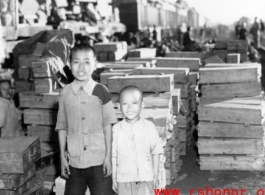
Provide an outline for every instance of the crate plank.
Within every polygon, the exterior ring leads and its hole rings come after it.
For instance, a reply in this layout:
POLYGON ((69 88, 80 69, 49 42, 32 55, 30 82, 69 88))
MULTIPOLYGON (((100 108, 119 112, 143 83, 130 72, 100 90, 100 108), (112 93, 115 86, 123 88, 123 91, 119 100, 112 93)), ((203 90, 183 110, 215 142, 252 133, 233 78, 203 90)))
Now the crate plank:
POLYGON ((263 137, 263 127, 258 125, 252 125, 246 126, 243 124, 220 123, 216 122, 208 122, 200 121, 198 125, 198 136, 203 137, 217 137, 244 138, 258 138, 256 139, 263 137))
POLYGON ((201 154, 241 154, 258 155, 262 155, 264 154, 263 143, 262 139, 215 139, 199 138, 197 143, 198 149, 198 153, 201 154))
POLYGON ((54 109, 58 109, 59 92, 55 92, 47 94, 39 94, 32 92, 22 92, 20 93, 19 94, 19 103, 20 107, 27 108, 43 108, 54 109))
POLYGON ((176 89, 173 89, 171 94, 172 98, 172 102, 173 112, 174 115, 178 115, 180 110, 180 106, 181 102, 180 103, 181 99, 181 89, 174 88, 176 89))
POLYGON ((200 70, 200 84, 215 83, 229 83, 248 82, 257 82, 258 80, 258 68, 254 67, 228 67, 226 68, 204 68, 200 70))
POLYGON ((15 173, 22 174, 26 172, 35 162, 37 160, 40 158, 40 142, 39 138, 35 137, 1 137, 0 140, 0 172, 3 173, 15 173))
POLYGON ((33 62, 32 63, 32 67, 33 77, 36 78, 41 78, 52 77, 52 70, 51 72, 50 66, 48 60, 47 61, 33 62))
POLYGON ((248 83, 236 83, 222 84, 202 85, 201 84, 201 89, 202 97, 205 98, 227 98, 244 97, 255 96, 260 94, 261 90, 261 84, 258 82, 250 82, 248 83))
POLYGON ((200 169, 203 170, 235 170, 246 171, 257 170, 264 171, 265 169, 265 164, 264 157, 262 156, 224 156, 226 155, 218 156, 205 156, 201 155, 200 158, 200 169))
POLYGON ((30 68, 28 67, 19 67, 18 70, 18 78, 20 79, 27 80, 31 79, 32 76, 31 75, 32 73, 30 68))
POLYGON ((108 85, 108 78, 110 78, 116 76, 121 76, 132 75, 130 74, 119 72, 107 72, 105 73, 101 73, 100 76, 100 83, 106 86, 108 85))
POLYGON ((157 62, 156 66, 159 67, 166 67, 183 68, 189 68, 191 72, 192 71, 199 71, 200 61, 200 59, 196 59, 192 58, 188 59, 189 58, 157 58, 157 62))
POLYGON ((166 57, 170 57, 183 58, 197 58, 201 59, 203 57, 204 53, 200 52, 168 52, 167 54, 166 52, 166 57))
POLYGON ((136 68, 133 70, 133 74, 136 75, 153 75, 170 74, 174 74, 174 83, 184 83, 188 82, 188 77, 189 69, 187 68, 136 68))
POLYGON ((119 93, 121 89, 123 89, 125 86, 132 85, 139 87, 143 92, 171 92, 174 86, 174 82, 173 75, 139 75, 141 76, 137 76, 113 77, 108 79, 108 87, 111 93, 119 93))
POLYGON ((221 103, 207 104, 209 105, 199 106, 198 111, 199 120, 202 121, 211 121, 222 122, 241 123, 246 124, 261 125, 263 120, 262 117, 261 106, 252 105, 232 104, 225 103, 219 102, 221 103))
POLYGON ((37 109, 26 109, 23 111, 24 117, 24 124, 28 124, 45 125, 56 125, 57 117, 57 111, 55 110, 37 109))

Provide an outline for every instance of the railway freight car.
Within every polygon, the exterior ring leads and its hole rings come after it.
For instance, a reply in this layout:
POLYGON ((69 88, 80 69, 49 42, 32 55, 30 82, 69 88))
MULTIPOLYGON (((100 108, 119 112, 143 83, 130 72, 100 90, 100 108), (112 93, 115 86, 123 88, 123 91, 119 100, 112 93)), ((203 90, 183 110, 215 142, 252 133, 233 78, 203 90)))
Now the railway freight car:
POLYGON ((183 23, 190 23, 194 28, 198 27, 198 13, 193 9, 189 12, 189 7, 185 1, 178 1, 177 3, 173 3, 173 1, 169 0, 166 1, 164 0, 113 0, 114 7, 118 7, 120 15, 120 19, 121 23, 125 24, 128 30, 131 31, 144 30, 149 27, 154 25, 162 29, 171 29, 179 27, 183 23))

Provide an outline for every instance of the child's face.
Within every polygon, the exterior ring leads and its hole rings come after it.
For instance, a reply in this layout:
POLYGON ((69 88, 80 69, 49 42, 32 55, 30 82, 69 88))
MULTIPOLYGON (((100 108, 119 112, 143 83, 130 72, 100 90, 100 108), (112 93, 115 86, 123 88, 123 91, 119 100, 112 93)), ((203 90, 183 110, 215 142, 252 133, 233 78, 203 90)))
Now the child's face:
POLYGON ((96 61, 94 55, 92 51, 80 50, 78 51, 77 51, 72 54, 71 65, 71 70, 76 80, 83 82, 85 82, 89 81, 93 72, 95 68, 96 61))
POLYGON ((121 110, 127 121, 127 122, 132 123, 136 122, 140 117, 140 114, 143 107, 143 104, 141 98, 141 94, 137 91, 128 91, 123 93, 120 102, 120 106, 121 110))
POLYGON ((7 99, 11 99, 12 95, 12 91, 9 83, 7 82, 3 82, 5 83, 0 83, 0 96, 3 98, 7 99))

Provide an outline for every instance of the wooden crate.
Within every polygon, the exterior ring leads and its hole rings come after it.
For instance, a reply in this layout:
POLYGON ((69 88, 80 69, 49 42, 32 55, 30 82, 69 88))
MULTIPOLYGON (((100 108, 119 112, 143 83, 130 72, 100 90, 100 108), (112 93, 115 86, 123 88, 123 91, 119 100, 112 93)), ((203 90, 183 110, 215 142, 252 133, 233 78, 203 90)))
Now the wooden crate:
POLYGON ((219 138, 217 137, 224 138, 254 138, 258 139, 263 137, 264 131, 262 126, 260 125, 249 125, 247 126, 243 124, 222 123, 218 122, 208 122, 200 121, 198 125, 198 136, 201 137, 208 137, 219 138))
POLYGON ((123 49, 127 49, 127 46, 125 42, 110 42, 108 43, 97 43, 93 45, 94 48, 96 52, 100 52, 104 51, 106 52, 111 51, 115 52, 115 51, 123 49))
POLYGON ((11 190, 15 191, 23 185, 31 178, 35 175, 36 171, 35 165, 31 166, 24 174, 0 174, 0 182, 1 184, 0 189, 3 190, 3 189, 7 190, 11 190))
POLYGON ((186 83, 188 82, 188 78, 189 70, 188 68, 136 68, 133 70, 133 74, 136 75, 153 75, 170 74, 174 74, 174 83, 186 83))
POLYGON ((119 93, 121 89, 129 85, 133 85, 138 87, 144 92, 171 92, 174 86, 174 82, 173 75, 138 75, 136 76, 115 77, 113 77, 108 79, 108 87, 111 93, 119 93))
MULTIPOLYGON (((127 75, 126 73, 118 72, 107 72, 105 73, 101 73, 100 76, 100 83, 106 86, 108 86, 108 78, 110 78, 116 76, 125 76, 127 75)), ((130 75, 132 74, 128 74, 129 75, 130 75)))
POLYGON ((189 68, 191 72, 192 71, 199 71, 200 61, 200 59, 195 59, 189 58, 191 59, 185 58, 157 58, 157 62, 156 66, 159 67, 166 67, 183 68, 189 68))
POLYGON ((26 109, 23 111, 24 117, 24 124, 42 125, 49 125, 54 126, 56 125, 57 117, 57 110, 39 109, 26 109))
POLYGON ((19 67, 18 70, 18 79, 28 80, 32 78, 32 75, 31 68, 27 67, 19 67))
POLYGON ((107 64, 122 65, 126 66, 127 65, 143 65, 141 66, 150 68, 152 66, 151 63, 152 62, 146 61, 141 60, 139 61, 117 61, 110 63, 105 63, 107 64))
POLYGON ((237 83, 221 84, 201 85, 201 88, 202 98, 227 98, 244 97, 255 96, 260 94, 261 90, 261 83, 257 82, 246 82, 244 83, 237 83))
POLYGON ((205 59, 205 64, 224 64, 225 62, 217 56, 215 55, 210 57, 209 57, 205 59))
POLYGON ((181 89, 181 98, 189 98, 190 96, 191 88, 190 90, 191 84, 192 83, 187 82, 189 83, 181 84, 177 83, 177 85, 175 82, 174 87, 174 88, 178 88, 181 89))
POLYGON ((182 58, 197 58, 201 59, 203 57, 204 53, 200 52, 168 52, 167 54, 166 52, 166 57, 170 57, 173 58, 171 57, 182 58))
POLYGON ((172 103, 173 113, 174 115, 178 115, 180 110, 180 105, 181 107, 180 103, 181 99, 181 89, 179 89, 175 88, 174 90, 173 88, 171 95, 172 93, 172 103))
POLYGON ((221 83, 231 83, 250 82, 256 82, 259 80, 258 69, 257 67, 232 67, 222 68, 218 68, 214 67, 216 68, 204 68, 200 70, 200 84, 205 84, 216 83, 220 84, 221 83))
POLYGON ((261 125, 263 121, 262 116, 262 109, 260 105, 253 105, 233 104, 232 104, 220 102, 218 103, 210 104, 202 106, 199 106, 198 111, 199 120, 202 121, 226 122, 231 123, 242 123, 247 125, 250 124, 257 125, 261 125))
POLYGON ((33 77, 36 78, 43 78, 52 77, 52 73, 49 63, 48 59, 47 61, 33 62, 32 63, 32 67, 33 77))
POLYGON ((35 177, 33 177, 30 179, 19 188, 15 191, 11 190, 0 190, 0 195, 23 195, 24 193, 24 192, 28 191, 31 187, 35 185, 35 177))
POLYGON ((40 142, 39 138, 35 137, 1 137, 0 140, 0 173, 24 174, 40 157, 40 142))
POLYGON ((134 49, 129 51, 128 53, 128 57, 131 58, 135 58, 133 57, 140 58, 151 58, 156 57, 156 49, 154 48, 141 48, 139 49, 134 49))
POLYGON ((215 139, 203 138, 199 138, 197 143, 198 149, 199 154, 234 154, 241 155, 239 154, 256 155, 262 155, 264 154, 263 143, 262 139, 215 139))
POLYGON ((15 92, 19 92, 17 93, 21 92, 30 91, 34 91, 34 83, 33 81, 23 80, 16 80, 15 83, 15 92))
POLYGON ((51 78, 48 78, 44 79, 36 79, 34 80, 35 92, 38 93, 51 93, 56 89, 56 85, 55 81, 51 78))
POLYGON ((192 83, 190 84, 196 86, 198 82, 199 76, 199 72, 189 72, 188 77, 188 82, 192 83))
POLYGON ((228 156, 224 155, 218 156, 210 156, 200 155, 200 169, 203 170, 233 170, 248 171, 255 170, 264 171, 265 169, 265 161, 263 156, 228 156))
POLYGON ((41 141, 54 142, 58 142, 58 134, 55 130, 55 127, 53 126, 44 126, 28 125, 27 128, 28 136, 39 137, 41 141))
POLYGON ((32 92, 22 92, 20 93, 19 94, 19 103, 20 107, 25 108, 43 108, 54 109, 58 109, 59 92, 55 92, 47 94, 39 94, 32 92))

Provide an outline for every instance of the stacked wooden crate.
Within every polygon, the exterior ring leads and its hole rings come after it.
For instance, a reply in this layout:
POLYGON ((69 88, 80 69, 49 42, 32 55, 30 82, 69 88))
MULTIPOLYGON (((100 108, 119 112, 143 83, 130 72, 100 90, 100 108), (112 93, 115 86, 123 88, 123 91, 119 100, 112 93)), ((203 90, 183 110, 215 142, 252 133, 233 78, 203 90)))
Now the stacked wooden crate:
POLYGON ((240 54, 234 53, 230 53, 228 54, 227 55, 226 62, 229 63, 234 63, 239 64, 240 62, 240 54))
POLYGON ((24 124, 27 125, 27 130, 28 136, 36 136, 40 137, 41 143, 41 157, 36 163, 36 183, 41 186, 41 188, 44 194, 49 194, 52 190, 56 176, 60 173, 60 169, 57 165, 55 170, 55 164, 59 162, 59 152, 58 135, 55 131, 55 127, 58 107, 59 92, 53 92, 55 87, 54 82, 52 77, 52 73, 50 63, 51 58, 44 58, 40 57, 32 60, 31 68, 33 77, 34 78, 35 92, 23 92, 19 93, 20 107, 25 109, 23 111, 24 124))
MULTIPOLYGON (((179 142, 174 136, 173 128, 176 121, 175 117, 173 115, 173 104, 175 104, 175 113, 178 113, 180 90, 177 92, 173 92, 174 82, 174 78, 172 74, 162 75, 151 75, 141 74, 139 75, 121 76, 117 76, 108 78, 108 87, 112 96, 115 108, 118 103, 118 94, 122 88, 129 85, 133 85, 139 87, 143 91, 145 106, 144 110, 142 110, 141 115, 142 117, 152 121, 155 125, 160 135, 162 144, 165 146, 165 154, 160 160, 160 174, 159 172, 160 187, 164 188, 166 184, 170 184, 178 175, 180 168, 181 164, 179 160, 179 156, 175 155, 173 161, 171 160, 171 156, 173 146, 179 142), (166 166, 166 169, 163 167, 166 166)), ((117 109, 116 109, 117 117, 122 120, 123 116, 122 113, 117 109)), ((154 69, 152 68, 140 68, 133 73, 135 73, 144 69, 154 69)))
POLYGON ((49 94, 40 94, 32 92, 23 92, 19 93, 20 105, 23 108, 25 108, 23 112, 24 116, 24 122, 27 126, 27 132, 28 136, 36 136, 40 138, 41 144, 41 157, 36 163, 36 171, 37 169, 36 178, 36 182, 41 188, 44 194, 49 194, 52 190, 56 176, 60 173, 60 168, 57 166, 59 162, 59 152, 58 135, 55 131, 55 127, 57 114, 59 93, 54 92, 49 94))
POLYGON ((247 57, 248 45, 246 40, 217 40, 213 51, 219 58, 225 62, 226 62, 227 56, 229 54, 231 54, 236 53, 240 55, 240 62, 244 62, 247 61, 248 58, 247 57))
POLYGON ((102 62, 107 61, 114 61, 123 59, 124 57, 127 53, 127 43, 125 42, 112 42, 108 43, 98 43, 93 46, 96 52, 97 58, 97 60, 102 62))
POLYGON ((35 165, 36 161, 40 158, 41 153, 40 148, 40 142, 39 138, 35 137, 8 137, 4 138, 0 138, 0 184, 1 182, 0 189, 0 195, 23 195, 32 188, 35 184, 35 179, 36 169, 35 165))
POLYGON ((264 170, 264 144, 263 139, 264 135, 263 128, 263 121, 264 109, 261 100, 252 98, 252 96, 256 96, 260 94, 261 88, 259 81, 260 72, 258 67, 254 65, 252 67, 241 63, 241 66, 225 67, 204 68, 200 70, 200 80, 202 99, 198 112, 199 119, 198 132, 199 139, 197 144, 200 157, 200 166, 201 170, 264 170))
POLYGON ((198 87, 198 73, 200 65, 200 58, 172 58, 157 58, 157 62, 156 66, 159 68, 163 68, 167 67, 174 68, 182 69, 182 76, 179 77, 180 73, 175 75, 174 88, 181 88, 181 97, 182 107, 181 111, 182 115, 177 115, 177 120, 178 122, 176 126, 176 131, 180 133, 179 135, 182 141, 182 147, 184 147, 181 154, 185 156, 187 147, 191 145, 192 141, 191 142, 193 133, 196 128, 196 120, 197 100, 196 102, 198 87))

